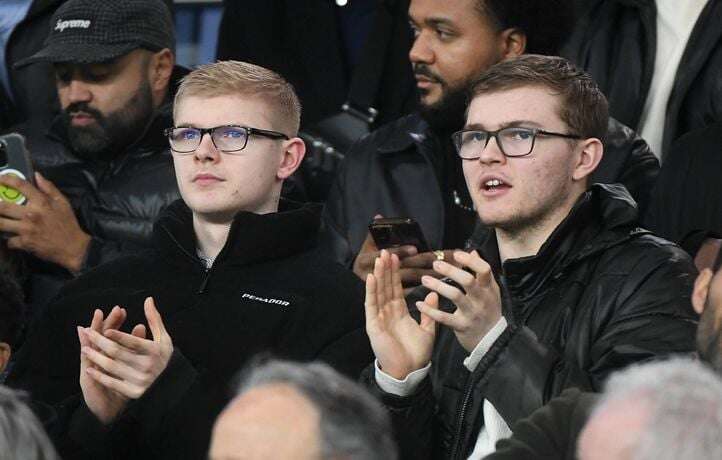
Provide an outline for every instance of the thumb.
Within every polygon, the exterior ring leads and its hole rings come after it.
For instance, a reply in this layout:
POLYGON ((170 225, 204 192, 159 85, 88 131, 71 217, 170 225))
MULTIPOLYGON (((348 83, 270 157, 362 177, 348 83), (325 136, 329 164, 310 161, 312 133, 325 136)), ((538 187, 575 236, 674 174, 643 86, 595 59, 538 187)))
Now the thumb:
POLYGON ((379 249, 376 245, 370 232, 368 232, 366 237, 359 251, 359 254, 362 254, 374 252, 378 252, 379 249))
POLYGON ((149 297, 145 299, 144 306, 144 310, 147 321, 153 337, 153 342, 158 342, 164 339, 167 335, 167 333, 161 317, 155 305, 153 297, 149 297))
MULTIPOLYGON (((420 323, 420 327, 425 331, 433 334, 435 331, 436 321, 429 316, 421 312, 420 323)), ((431 292, 425 297, 424 302, 427 306, 433 309, 439 309, 439 298, 437 293, 431 292)))
POLYGON ((43 176, 39 172, 35 172, 35 178, 36 184, 38 189, 47 195, 54 200, 60 199, 65 200, 65 196, 60 191, 54 184, 43 176))

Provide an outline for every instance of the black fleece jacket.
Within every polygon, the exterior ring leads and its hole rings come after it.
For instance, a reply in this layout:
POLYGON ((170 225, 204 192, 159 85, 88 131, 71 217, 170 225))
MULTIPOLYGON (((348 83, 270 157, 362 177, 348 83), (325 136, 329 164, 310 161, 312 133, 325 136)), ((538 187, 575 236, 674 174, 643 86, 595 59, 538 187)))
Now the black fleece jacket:
POLYGON ((123 305, 129 313, 124 329, 145 321, 142 304, 145 297, 153 296, 174 345, 174 355, 165 371, 139 400, 133 402, 114 425, 103 430, 81 403, 72 417, 69 436, 58 442, 66 458, 181 458, 205 458, 214 419, 230 397, 230 381, 249 358, 261 352, 293 360, 321 360, 354 377, 371 361, 371 352, 363 326, 363 283, 351 272, 317 254, 313 247, 320 221, 318 205, 291 205, 287 211, 262 215, 240 212, 233 222, 227 242, 209 271, 197 257, 191 212, 181 200, 168 207, 153 229, 153 251, 103 265, 67 285, 22 349, 14 372, 7 384, 29 390, 35 399, 61 406, 60 413, 71 413, 78 402, 79 347, 75 325, 88 324, 95 307, 108 311, 115 305, 123 305))

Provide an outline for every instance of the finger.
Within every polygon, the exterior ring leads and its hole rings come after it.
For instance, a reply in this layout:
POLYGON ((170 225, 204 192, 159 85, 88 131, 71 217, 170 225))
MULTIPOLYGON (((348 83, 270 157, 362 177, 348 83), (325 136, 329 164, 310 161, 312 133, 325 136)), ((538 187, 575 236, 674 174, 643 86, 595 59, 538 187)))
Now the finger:
POLYGON ((51 200, 58 201, 67 201, 65 195, 50 181, 42 176, 39 172, 35 172, 35 177, 36 183, 39 190, 47 195, 51 200))
POLYGON ((379 308, 383 307, 387 301, 385 293, 385 283, 384 278, 385 274, 383 258, 380 256, 374 261, 374 269, 373 273, 376 283, 376 303, 379 308))
MULTIPOLYGON (((153 349, 153 342, 145 337, 140 337, 133 334, 129 334, 116 330, 108 330, 103 334, 106 338, 134 352, 147 354, 153 349)), ((145 333, 145 327, 143 326, 143 333, 145 333)), ((137 328, 142 325, 138 325, 137 328)))
POLYGON ((27 226, 27 223, 17 219, 13 218, 0 218, 0 231, 13 234, 18 235, 24 232, 27 226))
POLYGON ((416 268, 431 269, 433 262, 437 260, 436 254, 432 252, 425 252, 412 256, 408 257, 403 260, 402 267, 405 268, 416 268))
POLYGON ((87 336, 83 327, 81 326, 77 326, 77 330, 78 334, 79 342, 81 346, 90 346, 90 342, 87 336))
POLYGON ((101 310, 99 309, 95 309, 93 315, 90 326, 88 327, 92 330, 97 331, 102 331, 103 318, 103 314, 101 310))
POLYGON ((13 188, 27 197, 28 203, 32 203, 34 201, 37 203, 41 198, 45 198, 45 195, 29 182, 11 174, 7 174, 3 175, 0 175, 0 184, 13 188))
POLYGON ((365 312, 366 317, 366 321, 367 327, 371 320, 377 318, 378 314, 378 305, 376 300, 377 292, 377 282, 375 276, 372 274, 368 274, 366 281, 365 312))
POLYGON ((447 326, 454 330, 461 329, 461 320, 454 315, 440 310, 419 300, 416 305, 419 310, 422 314, 426 315, 434 321, 447 326))
POLYGON ((153 297, 149 297, 145 299, 144 306, 144 310, 147 321, 152 334, 153 342, 159 342, 164 341, 168 336, 166 329, 162 320, 161 316, 156 307, 153 297))
POLYGON ((0 216, 13 220, 21 220, 24 216, 27 210, 24 206, 13 203, 0 200, 0 216))
POLYGON ((403 289, 399 267, 400 263, 398 256, 394 254, 390 255, 391 268, 390 266, 391 274, 392 296, 393 299, 403 299, 403 289))
POLYGON ((493 278, 491 267, 483 258, 481 258, 477 251, 472 251, 470 254, 463 251, 456 251, 454 254, 454 259, 458 262, 474 271, 477 282, 482 285, 486 283, 488 284, 493 278))
POLYGON ((465 289, 471 288, 475 284, 476 280, 475 276, 468 272, 449 263, 442 261, 436 261, 433 265, 434 270, 442 277, 447 277, 459 284, 465 289))
POLYGON ((110 329, 118 329, 124 322, 127 316, 126 310, 116 305, 110 312, 105 319, 103 324, 102 331, 110 329))
MULTIPOLYGON (((122 361, 126 363, 134 364, 138 362, 139 354, 151 354, 152 341, 147 341, 149 345, 147 345, 140 350, 131 349, 110 338, 103 335, 93 330, 88 330, 88 337, 92 345, 108 357, 114 360, 122 361)), ((142 343, 141 347, 146 345, 142 343)))
POLYGON ((458 307, 462 309, 466 309, 465 295, 461 290, 442 281, 432 277, 426 276, 422 278, 422 284, 429 289, 450 300, 458 307))
POLYGON ((30 250, 25 245, 21 236, 15 236, 8 239, 6 244, 8 249, 17 250, 30 250))
POLYGON ((135 326, 131 332, 131 335, 142 339, 146 339, 147 335, 146 326, 142 324, 139 324, 135 326))
POLYGON ((407 245, 402 246, 391 248, 387 248, 387 251, 392 254, 396 254, 400 260, 408 259, 407 258, 415 256, 419 253, 415 246, 407 245))
POLYGON ((89 368, 85 370, 96 382, 109 389, 114 391, 127 398, 132 399, 137 399, 144 393, 140 388, 136 386, 105 374, 97 369, 89 368))
POLYGON ((400 275, 402 284, 406 287, 413 286, 417 286, 421 284, 421 279, 423 276, 427 276, 440 277, 434 270, 430 269, 403 269, 403 267, 400 271, 400 275))
POLYGON ((105 373, 112 375, 122 380, 137 382, 143 381, 144 376, 137 370, 121 361, 110 358, 104 354, 90 347, 82 347, 81 352, 92 364, 100 369, 105 373))
MULTIPOLYGON (((420 323, 420 327, 424 330, 429 333, 435 333, 436 321, 431 317, 425 313, 421 313, 420 323)), ((427 295, 422 303, 426 305, 429 308, 436 310, 438 310, 439 306, 439 299, 438 294, 432 292, 427 295)))

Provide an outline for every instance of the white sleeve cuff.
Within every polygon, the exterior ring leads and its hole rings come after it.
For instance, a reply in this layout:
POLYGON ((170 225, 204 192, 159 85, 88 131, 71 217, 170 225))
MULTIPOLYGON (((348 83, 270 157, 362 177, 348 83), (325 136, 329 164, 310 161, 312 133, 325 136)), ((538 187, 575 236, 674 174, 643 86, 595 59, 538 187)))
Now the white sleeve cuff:
POLYGON ((508 324, 505 318, 502 316, 500 320, 496 324, 482 339, 467 358, 463 362, 464 366, 471 372, 473 372, 481 360, 505 330, 508 324))
POLYGON ((375 360, 375 378, 378 385, 383 391, 397 396, 404 397, 413 393, 424 378, 428 375, 431 364, 430 361, 424 368, 418 369, 408 374, 403 380, 399 380, 383 372, 380 368, 377 360, 375 360))

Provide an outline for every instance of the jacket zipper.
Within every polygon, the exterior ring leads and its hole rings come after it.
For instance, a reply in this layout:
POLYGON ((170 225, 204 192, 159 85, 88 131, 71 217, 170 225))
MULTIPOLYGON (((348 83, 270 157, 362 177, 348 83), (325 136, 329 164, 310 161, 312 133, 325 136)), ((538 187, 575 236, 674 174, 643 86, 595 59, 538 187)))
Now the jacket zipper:
POLYGON ((165 226, 161 226, 171 239, 181 251, 185 255, 195 263, 199 263, 203 266, 204 274, 201 284, 196 294, 202 294, 205 292, 211 273, 212 267, 210 268, 205 267, 200 261, 189 253, 177 240, 173 235, 165 226))
POLYGON ((457 416, 457 426, 451 458, 456 459, 460 459, 461 439, 462 429, 466 413, 473 389, 474 384, 474 380, 471 375, 466 386, 462 403, 457 416))

